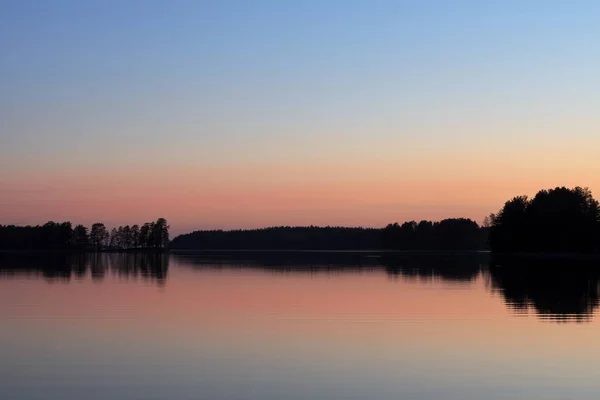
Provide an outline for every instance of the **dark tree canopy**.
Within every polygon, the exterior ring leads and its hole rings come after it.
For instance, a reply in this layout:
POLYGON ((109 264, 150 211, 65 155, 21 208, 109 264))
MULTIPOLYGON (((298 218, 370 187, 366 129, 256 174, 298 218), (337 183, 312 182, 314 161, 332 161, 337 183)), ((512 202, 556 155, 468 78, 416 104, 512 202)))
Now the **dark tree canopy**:
POLYGON ((390 224, 385 229, 341 227, 278 227, 250 230, 240 230, 224 231, 220 230, 198 231, 176 237, 171 243, 171 248, 179 250, 222 249, 244 249, 265 250, 269 249, 334 250, 374 250, 379 249, 402 250, 448 250, 457 251, 485 249, 487 238, 487 229, 481 228, 473 221, 466 219, 449 219, 438 222, 422 221, 418 224, 413 221, 402 224, 390 224))
POLYGON ((55 249, 60 250, 64 250, 72 248, 75 244, 77 238, 74 236, 72 226, 70 222, 65 222, 59 223, 50 221, 43 225, 31 226, 16 226, 12 225, 6 226, 0 226, 0 248, 20 250, 36 249, 45 250, 55 249))
POLYGON ((381 248, 380 239, 381 229, 363 228, 329 227, 321 227, 309 226, 307 227, 277 227, 249 230, 233 230, 229 231, 217 230, 193 232, 175 237, 171 243, 171 249, 187 250, 210 249, 256 249, 265 250, 269 249, 340 250, 374 249, 381 248))
POLYGON ((481 250, 485 248, 487 237, 487 228, 479 227, 477 223, 469 219, 458 218, 456 219, 446 219, 439 222, 422 221, 418 223, 414 221, 406 222, 401 225, 397 223, 388 225, 382 232, 382 242, 385 248, 401 250, 452 250, 456 251, 481 250))
POLYGON ((493 251, 502 252, 529 252, 574 253, 595 251, 599 249, 600 217, 600 209, 598 203, 593 197, 589 189, 578 187, 571 189, 563 187, 547 190, 540 190, 531 201, 525 196, 516 197, 506 202, 504 206, 492 221, 490 232, 490 246, 493 251))
POLYGON ((6 226, 0 225, 0 249, 17 250, 88 250, 93 251, 112 250, 165 249, 169 244, 169 226, 164 218, 160 218, 155 222, 145 224, 141 230, 138 225, 128 226, 121 226, 110 230, 102 223, 93 223, 90 229, 82 225, 78 225, 73 228, 70 222, 55 223, 51 221, 41 226, 16 226, 12 225, 6 226))
POLYGON ((85 226, 81 225, 77 225, 73 230, 74 243, 74 247, 78 249, 86 249, 89 245, 89 239, 88 230, 85 226))
POLYGON ((110 237, 109 233, 106 227, 103 223, 94 223, 91 228, 90 235, 90 240, 92 244, 96 250, 101 250, 102 246, 106 245, 110 237))

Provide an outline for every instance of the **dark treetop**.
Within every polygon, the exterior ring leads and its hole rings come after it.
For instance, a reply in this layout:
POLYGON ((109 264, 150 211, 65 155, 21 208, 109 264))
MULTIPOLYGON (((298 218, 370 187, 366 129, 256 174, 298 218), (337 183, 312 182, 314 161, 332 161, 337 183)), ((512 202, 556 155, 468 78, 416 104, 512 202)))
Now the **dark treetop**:
POLYGON ((554 189, 539 191, 532 200, 524 196, 519 196, 507 201, 497 215, 491 215, 490 244, 492 251, 508 253, 586 253, 600 250, 600 210, 598 202, 593 198, 589 189, 577 187, 573 189, 558 187, 554 189))
POLYGON ((110 233, 103 223, 94 223, 88 232, 88 228, 82 225, 78 225, 73 228, 71 222, 48 222, 44 225, 30 226, 0 226, 0 249, 17 250, 58 250, 62 251, 77 250, 95 251, 106 250, 144 250, 148 249, 157 250, 167 248, 169 243, 169 227, 165 218, 160 218, 155 222, 144 223, 141 227, 137 225, 114 228, 110 233))
POLYGON ((331 250, 371 250, 382 249, 405 250, 481 250, 486 248, 487 228, 479 227, 475 221, 460 219, 447 219, 440 222, 421 221, 420 223, 413 221, 402 224, 390 224, 384 229, 336 227, 275 227, 251 230, 233 230, 229 231, 215 230, 197 231, 176 237, 171 243, 171 249, 186 250, 251 249, 255 250, 276 249, 331 250))

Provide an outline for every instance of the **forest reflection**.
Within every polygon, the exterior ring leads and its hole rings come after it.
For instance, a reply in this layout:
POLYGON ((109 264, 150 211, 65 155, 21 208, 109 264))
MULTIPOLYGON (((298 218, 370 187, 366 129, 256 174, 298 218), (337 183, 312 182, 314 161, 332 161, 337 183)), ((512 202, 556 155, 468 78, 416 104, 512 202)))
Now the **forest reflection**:
POLYGON ((596 259, 581 260, 553 258, 536 258, 496 257, 491 260, 488 274, 491 291, 499 293, 503 296, 506 306, 518 314, 522 314, 532 311, 541 319, 559 322, 583 322, 590 321, 599 304, 600 263, 596 259))
POLYGON ((296 275, 300 274, 321 275, 361 274, 375 272, 384 272, 391 281, 428 283, 437 282, 468 287, 482 281, 488 291, 501 297, 507 308, 516 314, 535 314, 539 319, 560 322, 585 322, 591 320, 600 303, 600 260, 583 260, 530 257, 491 257, 486 253, 445 254, 382 252, 282 252, 212 252, 181 254, 145 253, 0 253, 0 279, 42 278, 50 283, 89 279, 95 282, 102 282, 111 279, 150 283, 162 286, 166 284, 170 261, 178 267, 199 272, 206 270, 259 270, 274 274, 296 275))
POLYGON ((384 270, 390 278, 395 279, 402 278, 406 280, 420 279, 424 280, 437 279, 449 282, 460 283, 466 283, 473 282, 481 271, 487 267, 487 261, 489 257, 486 253, 470 253, 462 255, 445 254, 447 255, 436 254, 361 252, 272 252, 207 253, 195 253, 176 255, 177 263, 187 265, 197 269, 252 268, 268 271, 274 273, 334 274, 353 273, 377 270, 384 270))
POLYGON ((383 269, 391 280, 414 281, 425 283, 438 281, 448 284, 471 285, 480 277, 490 292, 501 296, 507 308, 517 315, 532 312, 541 320, 560 322, 585 322, 591 320, 600 303, 599 296, 600 266, 598 260, 585 260, 550 258, 491 257, 488 253, 477 252, 460 254, 447 253, 349 252, 241 252, 237 253, 196 253, 174 256, 178 264, 186 265, 195 269, 212 269, 253 268, 280 274, 329 274, 360 273, 383 269))
POLYGON ((477 253, 457 255, 445 254, 403 256, 393 255, 386 255, 381 258, 381 264, 386 267, 386 271, 390 276, 407 280, 432 281, 438 280, 450 283, 472 283, 488 266, 488 256, 477 253))
POLYGON ((101 282, 107 277, 130 280, 140 279, 144 282, 153 282, 160 286, 165 285, 166 281, 169 263, 169 255, 164 253, 11 253, 0 254, 0 278, 41 277, 51 283, 57 282, 68 283, 73 279, 82 280, 90 277, 93 281, 101 282))

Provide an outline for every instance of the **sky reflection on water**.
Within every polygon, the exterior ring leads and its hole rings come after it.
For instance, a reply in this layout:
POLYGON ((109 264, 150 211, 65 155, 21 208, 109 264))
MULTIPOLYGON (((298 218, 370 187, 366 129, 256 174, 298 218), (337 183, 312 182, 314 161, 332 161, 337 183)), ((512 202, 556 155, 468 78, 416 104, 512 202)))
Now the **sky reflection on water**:
POLYGON ((1 360, 0 398, 43 399, 281 399, 341 398, 358 399, 419 399, 598 398, 598 373, 595 367, 600 351, 597 335, 598 275, 590 266, 577 264, 561 271, 553 262, 525 270, 492 260, 487 255, 433 256, 345 254, 232 254, 151 256, 107 254, 96 256, 3 256, 0 262, 0 349, 5 356, 1 360))

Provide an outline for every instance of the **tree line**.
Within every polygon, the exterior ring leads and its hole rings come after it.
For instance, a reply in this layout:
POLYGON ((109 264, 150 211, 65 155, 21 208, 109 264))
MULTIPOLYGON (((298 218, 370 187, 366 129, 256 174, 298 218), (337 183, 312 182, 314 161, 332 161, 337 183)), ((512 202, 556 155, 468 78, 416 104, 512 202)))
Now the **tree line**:
POLYGON ((467 251, 490 250, 496 253, 581 253, 600 252, 600 206, 588 188, 576 187, 572 189, 563 186, 547 190, 540 190, 531 200, 526 196, 518 196, 506 202, 499 212, 486 217, 481 226, 474 221, 464 218, 453 218, 435 222, 424 220, 389 224, 383 229, 346 228, 342 227, 280 227, 252 230, 214 231, 198 231, 176 237, 170 245, 175 249, 289 249, 344 250, 385 249, 407 251, 467 251))
POLYGON ((488 226, 480 226, 474 221, 464 218, 453 218, 435 222, 423 220, 419 222, 411 221, 400 224, 396 223, 387 225, 382 232, 382 246, 387 249, 404 250, 426 250, 449 251, 466 251, 483 250, 487 248, 488 226))
POLYGON ((201 230, 177 236, 171 243, 171 249, 184 250, 202 250, 206 249, 215 250, 225 249, 248 250, 282 249, 291 250, 323 250, 327 249, 346 250, 352 250, 380 248, 380 237, 381 229, 368 228, 322 227, 313 226, 301 227, 282 226, 257 229, 241 230, 201 230))
POLYGON ((579 253, 600 252, 600 207, 588 188, 576 188, 557 187, 549 190, 540 190, 531 200, 526 196, 517 196, 506 202, 499 212, 486 217, 482 225, 466 218, 452 218, 435 222, 423 220, 389 224, 384 228, 336 227, 293 227, 287 226, 245 230, 201 230, 177 236, 170 243, 168 222, 163 218, 142 225, 120 226, 109 231, 103 223, 95 223, 89 229, 81 224, 74 227, 70 222, 49 222, 40 226, 0 226, 0 249, 46 250, 129 250, 144 249, 209 250, 233 249, 245 250, 380 250, 384 249, 407 251, 473 251, 490 249, 497 253, 579 253))
POLYGON ((169 247, 169 226, 164 218, 160 218, 153 222, 147 222, 142 225, 122 226, 113 229, 109 232, 108 228, 102 223, 93 223, 89 229, 83 225, 73 226, 71 222, 63 222, 59 223, 51 221, 43 225, 29 226, 0 225, 0 248, 15 250, 83 250, 90 251, 113 250, 159 250, 169 247))
POLYGON ((271 250, 276 249, 299 250, 375 250, 379 249, 402 250, 442 250, 455 251, 484 250, 487 245, 487 228, 479 226, 475 221, 462 218, 458 219, 447 219, 439 222, 423 221, 417 223, 413 221, 402 224, 390 224, 384 228, 322 227, 313 226, 303 227, 292 227, 288 226, 246 230, 202 230, 178 236, 171 241, 170 249, 185 250, 221 250, 226 249, 251 250, 271 250))

